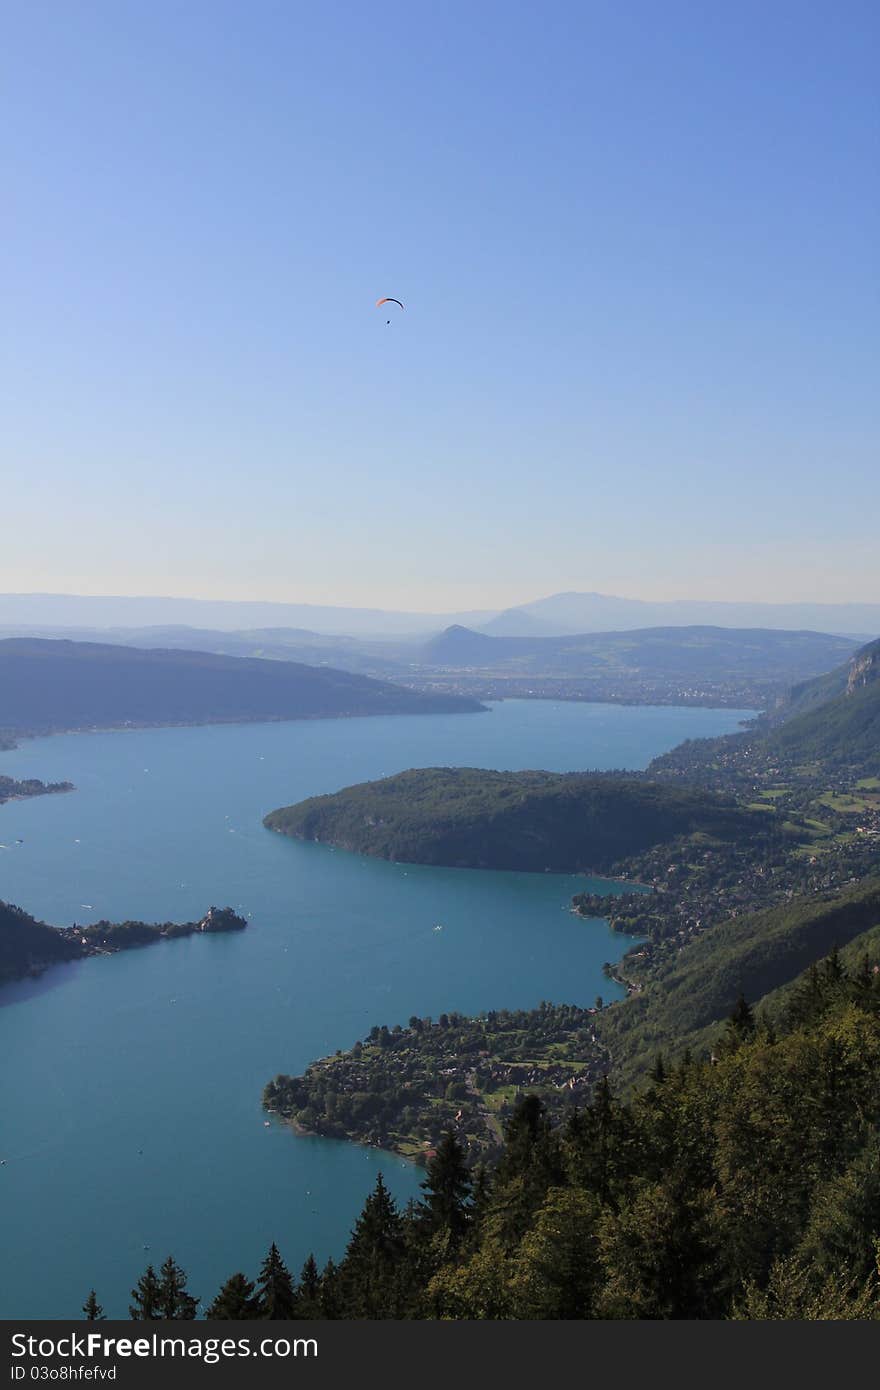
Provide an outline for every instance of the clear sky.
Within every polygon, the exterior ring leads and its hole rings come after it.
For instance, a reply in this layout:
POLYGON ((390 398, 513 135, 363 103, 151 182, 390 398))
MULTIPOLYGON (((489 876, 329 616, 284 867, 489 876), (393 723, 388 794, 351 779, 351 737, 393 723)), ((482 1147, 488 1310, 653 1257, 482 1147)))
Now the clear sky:
POLYGON ((505 606, 568 588, 653 597, 880 600, 878 59, 880 10, 875 0, 442 0, 311 0, 8 0, 2 9, 0 313, 0 591, 182 594, 432 609, 505 606), (405 300, 403 315, 373 308, 380 294, 405 300))

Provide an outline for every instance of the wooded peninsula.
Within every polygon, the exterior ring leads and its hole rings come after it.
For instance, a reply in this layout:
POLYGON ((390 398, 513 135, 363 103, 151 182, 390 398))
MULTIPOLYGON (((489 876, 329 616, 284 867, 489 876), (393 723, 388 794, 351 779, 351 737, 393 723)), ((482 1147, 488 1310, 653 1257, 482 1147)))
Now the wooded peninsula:
POLYGON ((105 955, 200 933, 213 933, 243 930, 247 925, 247 920, 229 907, 211 907, 199 921, 153 924, 140 921, 109 922, 104 920, 89 926, 55 927, 37 920, 21 908, 0 901, 0 983, 21 978, 37 976, 53 965, 100 955, 105 955))
POLYGON ((766 818, 732 798, 699 788, 661 784, 630 773, 596 773, 504 772, 448 767, 411 770, 273 811, 264 818, 265 827, 283 834, 395 861, 457 867, 572 873, 608 871, 619 859, 680 835, 703 834, 728 843, 766 834, 766 818))
POLYGON ((24 799, 40 795, 60 793, 73 790, 73 784, 67 781, 48 783, 33 778, 20 780, 7 776, 0 775, 0 804, 12 800, 24 799))

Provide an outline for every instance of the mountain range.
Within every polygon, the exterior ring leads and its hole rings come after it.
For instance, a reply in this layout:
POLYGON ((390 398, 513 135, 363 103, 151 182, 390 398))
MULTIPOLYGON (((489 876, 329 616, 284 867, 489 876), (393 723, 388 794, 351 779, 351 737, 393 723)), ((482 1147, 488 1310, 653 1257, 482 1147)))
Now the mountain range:
POLYGON ((495 635, 552 636, 664 626, 703 625, 745 628, 805 629, 853 636, 863 641, 880 635, 880 603, 769 603, 690 600, 655 601, 575 591, 555 594, 499 611, 488 609, 461 612, 433 613, 263 601, 238 601, 156 596, 91 596, 60 594, 0 594, 0 629, 16 629, 8 635, 26 635, 45 628, 132 628, 181 626, 228 631, 264 628, 297 628, 327 635, 382 638, 425 638, 455 624, 481 629, 495 635))
POLYGON ((27 635, 38 629, 73 628, 103 629, 183 626, 227 630, 282 627, 305 629, 330 635, 375 636, 416 636, 438 631, 456 621, 479 625, 494 616, 494 610, 431 614, 348 607, 262 601, 239 601, 157 596, 93 596, 62 594, 0 594, 0 630, 17 629, 9 635, 27 635))
POLYGON ((861 639, 880 635, 880 603, 772 603, 708 601, 698 600, 650 601, 592 593, 569 592, 557 594, 506 610, 481 625, 484 631, 497 635, 545 636, 654 627, 706 625, 726 627, 803 630, 849 635, 861 639))

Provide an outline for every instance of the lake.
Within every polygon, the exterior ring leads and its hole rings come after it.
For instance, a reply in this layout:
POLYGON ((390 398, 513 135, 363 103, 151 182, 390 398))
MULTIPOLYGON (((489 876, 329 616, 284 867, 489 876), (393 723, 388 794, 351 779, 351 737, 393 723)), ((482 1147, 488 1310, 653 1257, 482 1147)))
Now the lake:
POLYGON ((55 968, 37 980, 0 987, 0 1206, 3 1240, 0 1317, 73 1318, 93 1285, 109 1316, 127 1317, 128 1292, 146 1264, 175 1254, 206 1305, 226 1276, 242 1267, 252 1277, 273 1238, 296 1273, 308 1253, 337 1257, 379 1169, 401 1203, 419 1194, 420 1171, 396 1156, 336 1141, 298 1137, 280 1123, 266 1128, 259 1100, 265 1080, 351 1044, 375 1023, 405 1023, 410 1015, 536 1005, 542 998, 588 1005, 598 992, 615 997, 601 964, 619 958, 629 943, 599 922, 583 922, 569 912, 571 894, 601 881, 572 877, 425 868, 384 863, 282 838, 262 829, 261 817, 279 805, 414 766, 463 765, 510 769, 639 768, 686 737, 730 733, 749 711, 509 701, 484 714, 397 717, 66 735, 32 741, 0 756, 2 773, 75 782, 76 792, 0 806, 0 896, 59 926, 109 919, 189 920, 213 904, 239 907, 252 923, 242 934, 194 937, 55 968))

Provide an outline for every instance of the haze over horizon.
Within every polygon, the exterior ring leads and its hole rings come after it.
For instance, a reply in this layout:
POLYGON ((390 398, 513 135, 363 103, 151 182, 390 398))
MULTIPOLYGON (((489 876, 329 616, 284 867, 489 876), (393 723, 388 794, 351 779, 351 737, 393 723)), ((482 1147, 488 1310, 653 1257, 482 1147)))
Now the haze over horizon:
POLYGON ((131 0, 68 8, 37 0, 6 15, 1 137, 6 213, 0 269, 4 435, 0 448, 5 516, 0 591, 203 596, 447 613, 528 604, 538 596, 586 589, 650 600, 880 602, 877 301, 880 194, 876 179, 878 9, 864 0, 833 6, 747 1, 734 7, 564 2, 548 13, 520 4, 354 7, 197 0, 177 9, 131 0), (387 324, 378 296, 398 295, 407 307, 387 324))
POLYGON ((490 602, 479 589, 465 595, 461 607, 434 607, 414 606, 408 586, 388 595, 388 602, 369 602, 355 594, 324 601, 312 599, 300 592, 247 594, 234 587, 220 592, 184 592, 155 587, 148 590, 123 592, 106 588, 12 589, 0 591, 0 600, 71 599, 145 602, 154 601, 304 607, 384 612, 411 613, 415 616, 462 614, 486 615, 527 608, 537 603, 564 598, 593 598, 615 602, 666 604, 701 604, 765 606, 872 606, 880 604, 880 598, 851 594, 834 600, 822 592, 823 586, 819 583, 814 592, 787 597, 766 594, 749 597, 736 592, 711 597, 697 584, 687 592, 662 591, 655 594, 609 589, 585 584, 564 590, 550 590, 547 586, 526 596, 519 595, 502 602, 490 602))
POLYGON ((653 601, 587 591, 549 595, 505 609, 473 609, 444 612, 280 602, 149 595, 0 594, 0 639, 17 636, 65 636, 80 640, 103 641, 102 633, 114 631, 135 645, 162 645, 192 631, 194 646, 213 632, 300 632, 348 638, 425 638, 446 628, 473 629, 494 636, 549 637, 580 634, 651 629, 693 628, 768 629, 835 634, 866 641, 880 634, 880 604, 722 602, 696 599, 653 601))

